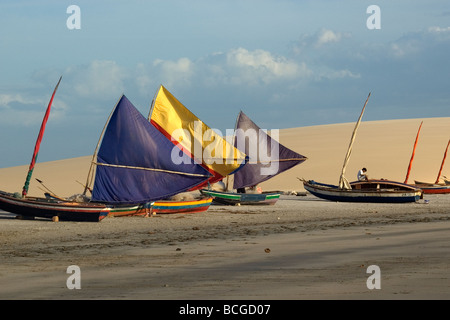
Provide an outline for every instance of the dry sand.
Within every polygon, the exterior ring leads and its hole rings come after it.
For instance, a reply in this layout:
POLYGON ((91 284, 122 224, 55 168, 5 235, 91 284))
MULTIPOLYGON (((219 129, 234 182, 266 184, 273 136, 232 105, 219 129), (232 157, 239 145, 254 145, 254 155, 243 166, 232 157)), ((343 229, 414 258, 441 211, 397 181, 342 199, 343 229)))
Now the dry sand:
MULTIPOLYGON (((188 215, 165 215, 149 217, 107 218, 99 223, 85 223, 18 220, 8 213, 0 213, 0 299, 226 299, 276 299, 289 300, 312 299, 450 299, 450 293, 450 209, 450 195, 428 195, 417 203, 401 204, 358 204, 329 202, 308 196, 283 196, 275 206, 259 207, 243 206, 239 207, 211 206, 207 212, 188 215), (69 290, 65 284, 69 276, 66 271, 71 264, 81 268, 81 289, 69 290), (381 289, 368 289, 366 282, 369 276, 366 269, 370 264, 379 266, 381 273, 381 289)), ((337 182, 354 123, 281 130, 281 142, 309 158, 306 162, 262 185, 264 190, 302 190, 298 177, 332 183, 337 182)), ((347 173, 350 180, 361 166, 367 166, 372 176, 403 181, 420 120, 393 120, 380 122, 362 122, 347 173)), ((425 119, 410 179, 435 180, 448 139, 449 118, 425 119)), ((66 196, 79 192, 81 187, 76 181, 84 182, 89 166, 90 156, 39 164, 33 174, 59 195, 66 196)), ((0 169, 0 190, 20 191, 27 166, 0 169)), ((36 182, 32 182, 30 194, 43 194, 36 182)))

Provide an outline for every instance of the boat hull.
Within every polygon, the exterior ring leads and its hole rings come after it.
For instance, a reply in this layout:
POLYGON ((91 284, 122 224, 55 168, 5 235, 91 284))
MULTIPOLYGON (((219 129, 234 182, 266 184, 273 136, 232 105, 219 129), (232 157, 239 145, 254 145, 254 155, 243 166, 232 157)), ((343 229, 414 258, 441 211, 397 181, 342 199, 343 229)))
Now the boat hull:
POLYGON ((405 203, 418 201, 422 196, 422 190, 411 187, 411 189, 402 184, 396 183, 391 184, 387 181, 373 181, 373 189, 368 187, 359 189, 360 190, 354 188, 356 183, 352 185, 353 189, 349 190, 341 189, 337 186, 319 183, 310 180, 303 182, 305 189, 316 197, 331 201, 344 202, 361 202, 384 203, 405 203), (376 189, 375 187, 376 183, 381 184, 385 187, 390 186, 391 188, 376 189))
POLYGON ((143 204, 132 206, 117 206, 112 208, 109 214, 109 216, 119 217, 124 216, 135 216, 155 214, 165 214, 188 213, 195 213, 200 212, 207 211, 212 202, 213 198, 210 197, 200 199, 179 201, 165 200, 160 200, 143 204))
POLYGON ((226 205, 274 205, 280 197, 280 193, 258 193, 254 194, 246 193, 239 193, 223 192, 203 189, 200 190, 202 194, 210 196, 214 198, 213 202, 217 204, 226 205))
POLYGON ((32 218, 38 217, 39 218, 52 219, 57 216, 59 221, 74 221, 99 222, 108 215, 110 208, 103 205, 93 204, 84 204, 72 202, 58 202, 42 198, 17 198, 12 194, 0 191, 0 209, 23 217, 32 218))
POLYGON ((140 205, 120 206, 113 206, 110 211, 108 215, 108 216, 113 217, 131 216, 135 216, 148 215, 151 211, 151 205, 147 204, 138 204, 140 205))
POLYGON ((196 213, 200 212, 207 211, 213 200, 212 196, 206 198, 187 201, 177 201, 165 200, 155 201, 152 206, 151 211, 154 214, 165 214, 188 213, 196 213))
POLYGON ((450 185, 440 186, 426 186, 422 187, 419 185, 417 185, 415 186, 421 188, 424 194, 449 194, 450 192, 450 185))

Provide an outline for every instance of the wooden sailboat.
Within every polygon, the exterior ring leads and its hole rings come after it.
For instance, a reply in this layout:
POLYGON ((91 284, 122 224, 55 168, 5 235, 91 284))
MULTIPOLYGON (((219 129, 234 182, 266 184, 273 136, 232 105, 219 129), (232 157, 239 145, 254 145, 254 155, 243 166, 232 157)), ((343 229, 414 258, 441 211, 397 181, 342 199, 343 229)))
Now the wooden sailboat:
POLYGON ((145 215, 153 213, 182 213, 203 211, 207 210, 212 201, 212 197, 185 201, 171 201, 170 197, 193 188, 203 183, 211 177, 210 173, 197 163, 188 163, 188 155, 180 152, 183 161, 178 164, 173 162, 171 158, 172 152, 175 147, 164 135, 148 122, 126 97, 122 95, 112 112, 101 135, 93 156, 92 164, 86 185, 85 192, 92 183, 95 168, 95 178, 93 182, 91 202, 108 204, 111 208, 109 215, 114 216, 139 215, 145 215))
POLYGON ((332 201, 349 202, 365 202, 388 203, 401 203, 418 201, 422 195, 422 190, 407 184, 388 180, 376 180, 372 179, 365 181, 357 181, 350 183, 344 176, 346 167, 350 158, 351 153, 357 130, 359 126, 370 95, 369 93, 361 113, 355 126, 346 155, 340 177, 339 185, 333 185, 316 182, 313 180, 307 180, 302 179, 304 187, 307 191, 319 198, 332 201))
MULTIPOLYGON (((221 180, 232 173, 240 171, 242 167, 246 162, 246 154, 235 147, 232 143, 223 138, 203 122, 189 110, 164 87, 161 85, 154 99, 149 114, 148 121, 166 136, 169 141, 189 155, 193 161, 202 165, 212 175, 208 181, 190 190, 200 190, 205 196, 217 198, 218 194, 214 193, 204 192, 204 187, 217 182, 221 180)), ((260 198, 265 197, 260 195, 254 195, 260 198)))
POLYGON ((202 189, 201 192, 214 197, 214 202, 221 204, 234 205, 238 204, 243 205, 274 205, 280 196, 280 193, 269 193, 257 192, 248 193, 249 189, 254 190, 257 185, 272 178, 277 175, 290 169, 295 166, 304 162, 307 158, 302 155, 297 153, 281 144, 256 125, 246 114, 241 111, 238 116, 235 128, 235 146, 239 148, 249 156, 249 161, 239 170, 232 175, 233 185, 232 189, 227 182, 227 190, 233 189, 241 192, 224 192, 208 189, 202 189), (245 142, 247 136, 252 137, 254 141, 245 142), (270 153, 270 157, 266 155, 266 153, 270 153))
POLYGON ((56 220, 69 221, 92 221, 97 222, 106 217, 110 209, 103 204, 81 203, 77 203, 37 197, 31 197, 27 195, 29 185, 36 161, 48 118, 50 113, 52 103, 56 92, 62 78, 60 78, 54 90, 44 116, 35 146, 32 158, 21 195, 17 193, 8 193, 0 190, 0 209, 17 215, 21 217, 32 218, 36 217, 56 220))

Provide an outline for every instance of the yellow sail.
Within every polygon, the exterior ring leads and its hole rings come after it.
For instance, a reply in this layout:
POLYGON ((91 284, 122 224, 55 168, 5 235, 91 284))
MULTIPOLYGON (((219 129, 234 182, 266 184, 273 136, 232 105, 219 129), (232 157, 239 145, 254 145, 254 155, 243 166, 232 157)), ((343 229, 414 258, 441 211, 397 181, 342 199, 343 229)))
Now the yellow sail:
POLYGON ((165 87, 161 85, 153 102, 152 108, 149 115, 149 119, 153 125, 159 129, 164 135, 185 152, 190 155, 193 160, 200 163, 214 175, 210 182, 215 182, 232 173, 245 164, 246 155, 233 146, 232 140, 227 141, 204 123, 171 94, 165 87))

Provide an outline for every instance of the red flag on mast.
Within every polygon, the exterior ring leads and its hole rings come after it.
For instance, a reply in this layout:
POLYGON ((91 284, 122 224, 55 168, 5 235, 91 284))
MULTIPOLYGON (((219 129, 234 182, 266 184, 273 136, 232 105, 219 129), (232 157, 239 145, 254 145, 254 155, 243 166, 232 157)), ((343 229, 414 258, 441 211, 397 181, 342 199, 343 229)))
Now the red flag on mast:
POLYGON ((62 78, 62 76, 61 76, 54 90, 48 105, 39 133, 35 146, 33 156, 30 164, 29 169, 24 186, 22 192, 22 196, 24 197, 28 194, 28 189, 31 177, 35 164, 38 154, 41 142, 45 129, 46 124, 50 113, 52 103, 57 89, 62 78))

